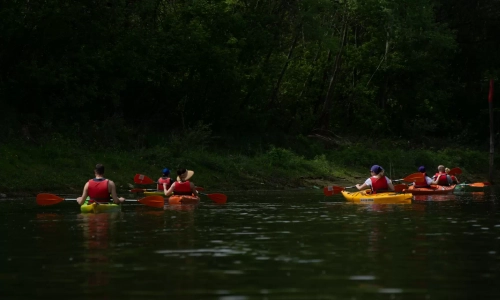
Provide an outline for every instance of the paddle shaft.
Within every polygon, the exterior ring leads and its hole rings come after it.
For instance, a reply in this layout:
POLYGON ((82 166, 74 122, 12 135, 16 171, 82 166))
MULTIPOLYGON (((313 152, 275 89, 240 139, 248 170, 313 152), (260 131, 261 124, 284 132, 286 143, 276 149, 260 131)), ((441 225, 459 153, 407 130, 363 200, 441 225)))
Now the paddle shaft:
MULTIPOLYGON (((136 199, 125 199, 124 202, 138 202, 138 200, 136 199)), ((78 199, 76 198, 64 198, 64 201, 75 201, 78 199)), ((101 204, 108 204, 108 203, 98 203, 101 204)), ((115 202, 109 202, 109 203, 110 204, 115 202)))

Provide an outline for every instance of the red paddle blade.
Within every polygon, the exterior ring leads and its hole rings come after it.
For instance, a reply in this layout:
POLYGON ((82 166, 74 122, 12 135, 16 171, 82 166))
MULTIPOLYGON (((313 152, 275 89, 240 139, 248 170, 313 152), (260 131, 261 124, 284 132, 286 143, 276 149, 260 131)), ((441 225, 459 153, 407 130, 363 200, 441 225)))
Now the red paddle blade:
POLYGON ((325 196, 331 196, 335 194, 339 194, 342 191, 346 189, 346 187, 334 186, 326 186, 328 187, 324 187, 323 191, 325 196))
POLYGON ((138 202, 144 205, 159 208, 163 208, 165 204, 164 198, 161 196, 148 196, 138 200, 138 202))
POLYGON ((423 176, 426 176, 422 173, 418 172, 409 175, 404 178, 403 177, 403 181, 410 182, 419 181, 423 181, 425 177, 423 176))
POLYGON ((136 174, 134 177, 134 182, 137 184, 152 184, 155 182, 152 179, 145 175, 141 174, 136 174))
POLYGON ((222 204, 227 202, 227 196, 224 194, 218 193, 215 193, 211 194, 204 194, 206 195, 213 201, 216 203, 222 204))
POLYGON ((38 194, 36 198, 36 203, 39 205, 44 206, 53 205, 61 202, 64 201, 64 198, 59 197, 53 194, 43 193, 39 194, 38 194))
POLYGON ((485 186, 489 186, 492 185, 488 182, 484 182, 483 183, 485 186))
POLYGON ((394 191, 397 192, 402 192, 409 187, 405 184, 396 184, 398 185, 394 185, 394 191))
POLYGON ((204 191, 204 188, 202 187, 196 187, 194 188, 198 191, 204 191))
POLYGON ((451 176, 452 175, 458 175, 462 174, 462 170, 460 168, 456 167, 457 168, 453 168, 447 173, 451 176))

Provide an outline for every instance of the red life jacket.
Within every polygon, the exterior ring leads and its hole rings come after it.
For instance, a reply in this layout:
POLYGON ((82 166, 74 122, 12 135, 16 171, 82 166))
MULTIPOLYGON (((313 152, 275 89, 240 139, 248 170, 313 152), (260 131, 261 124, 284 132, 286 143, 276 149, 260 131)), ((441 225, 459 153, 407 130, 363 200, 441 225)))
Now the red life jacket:
POLYGON ((168 185, 166 186, 167 190, 171 187, 172 183, 173 183, 171 178, 167 177, 160 177, 157 182, 158 182, 157 186, 157 190, 162 191, 163 191, 163 184, 165 183, 168 185))
POLYGON ((191 189, 190 182, 188 181, 180 182, 182 181, 176 181, 174 187, 174 191, 173 191, 175 195, 192 195, 192 191, 191 189))
POLYGON ((102 203, 106 203, 110 202, 110 194, 108 190, 108 182, 110 181, 104 178, 93 178, 95 179, 90 179, 88 182, 88 195, 90 198, 89 203, 97 202, 102 203))
POLYGON ((437 182, 438 185, 447 186, 449 185, 449 183, 447 178, 447 174, 445 173, 437 173, 433 176, 436 178, 437 182))
POLYGON ((371 186, 373 195, 374 193, 380 192, 387 191, 389 187, 386 179, 385 176, 381 178, 370 177, 370 179, 372 184, 371 186))

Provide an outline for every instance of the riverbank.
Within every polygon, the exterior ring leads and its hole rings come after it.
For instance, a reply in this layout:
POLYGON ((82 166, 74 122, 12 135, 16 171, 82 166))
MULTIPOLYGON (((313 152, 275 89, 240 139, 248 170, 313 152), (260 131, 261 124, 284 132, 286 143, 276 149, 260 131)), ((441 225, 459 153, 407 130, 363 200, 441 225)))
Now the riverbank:
MULTIPOLYGON (((316 189, 333 184, 347 186, 363 182, 369 175, 368 171, 371 165, 378 164, 385 168, 387 176, 393 179, 399 179, 415 172, 419 165, 426 165, 429 173, 434 173, 437 165, 443 164, 451 168, 459 167, 464 171, 458 179, 469 182, 488 180, 488 153, 475 150, 455 150, 458 148, 438 150, 412 149, 404 147, 385 149, 378 146, 377 150, 371 149, 369 140, 366 144, 352 144, 341 146, 328 150, 312 144, 310 149, 287 149, 270 146, 266 149, 249 154, 245 154, 240 151, 210 147, 197 147, 172 150, 168 144, 145 148, 128 150, 120 149, 93 150, 83 147, 72 141, 63 139, 53 139, 40 144, 35 144, 24 141, 13 141, 0 146, 0 193, 9 196, 33 196, 40 192, 71 194, 79 195, 85 182, 93 176, 93 168, 97 162, 106 166, 105 176, 115 181, 119 194, 124 194, 134 185, 133 178, 135 174, 144 174, 155 180, 161 175, 161 170, 166 167, 172 170, 171 178, 179 166, 196 171, 192 182, 208 191, 263 190, 274 190, 304 188, 316 189)), ((150 189, 154 186, 142 186, 150 189)))

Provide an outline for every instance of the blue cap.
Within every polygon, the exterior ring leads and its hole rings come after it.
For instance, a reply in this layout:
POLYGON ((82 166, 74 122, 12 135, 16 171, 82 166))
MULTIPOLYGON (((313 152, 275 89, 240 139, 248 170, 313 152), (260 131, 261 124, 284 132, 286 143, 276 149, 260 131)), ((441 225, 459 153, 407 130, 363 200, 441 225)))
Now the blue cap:
POLYGON ((170 170, 168 168, 164 168, 162 171, 162 173, 166 175, 170 174, 170 170))
POLYGON ((378 174, 384 169, 381 166, 377 165, 373 165, 371 168, 371 172, 375 172, 373 173, 378 174))
POLYGON ((425 173, 426 172, 426 168, 423 166, 421 166, 418 168, 418 172, 425 173))

